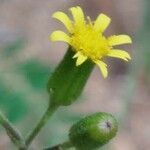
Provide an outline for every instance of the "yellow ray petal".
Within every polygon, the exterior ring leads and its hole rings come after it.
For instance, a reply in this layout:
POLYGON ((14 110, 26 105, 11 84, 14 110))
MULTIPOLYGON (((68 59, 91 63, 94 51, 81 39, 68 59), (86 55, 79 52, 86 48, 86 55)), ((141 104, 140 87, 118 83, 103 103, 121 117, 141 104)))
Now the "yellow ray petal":
POLYGON ((50 39, 53 41, 63 41, 69 43, 70 43, 70 38, 67 34, 63 32, 58 30, 59 31, 55 31, 50 35, 50 39))
POLYGON ((127 52, 123 50, 114 49, 110 51, 111 52, 107 54, 108 56, 113 57, 119 58, 124 60, 127 61, 131 59, 131 58, 128 52, 127 52))
POLYGON ((132 43, 132 42, 131 38, 127 35, 113 35, 115 36, 110 36, 108 39, 109 45, 112 46, 119 45, 123 44, 132 43))
POLYGON ((94 24, 94 29, 100 32, 104 32, 105 30, 109 25, 111 21, 111 19, 107 16, 103 14, 100 14, 97 18, 94 24))
POLYGON ((74 7, 70 8, 70 10, 73 16, 74 20, 76 23, 77 24, 83 24, 85 21, 84 14, 81 8, 82 7, 76 6, 78 7, 74 7))
POLYGON ((107 64, 102 61, 99 60, 94 62, 97 64, 101 71, 104 78, 106 78, 108 75, 107 64))
POLYGON ((73 59, 79 57, 77 56, 81 55, 81 52, 78 52, 72 57, 73 59))
POLYGON ((72 28, 72 23, 68 16, 64 13, 60 11, 57 12, 52 15, 53 18, 57 19, 63 23, 68 30, 69 31, 71 32, 73 27, 72 28))
POLYGON ((76 62, 76 66, 79 66, 80 65, 87 60, 87 56, 81 55, 83 54, 78 54, 77 61, 76 62))

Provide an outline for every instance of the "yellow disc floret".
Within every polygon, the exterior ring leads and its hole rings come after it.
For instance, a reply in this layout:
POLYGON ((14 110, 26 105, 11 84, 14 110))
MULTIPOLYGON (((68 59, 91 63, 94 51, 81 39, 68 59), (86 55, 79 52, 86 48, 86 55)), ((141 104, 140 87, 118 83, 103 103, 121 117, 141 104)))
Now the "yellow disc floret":
POLYGON ((53 32, 50 37, 52 41, 62 41, 66 42, 73 47, 73 49, 76 53, 73 58, 77 58, 76 65, 77 66, 81 65, 84 62, 88 59, 89 59, 98 65, 104 77, 107 77, 108 72, 107 71, 107 66, 102 60, 103 57, 107 56, 120 58, 126 61, 131 58, 129 54, 123 50, 115 49, 112 47, 114 46, 122 44, 131 43, 131 38, 127 35, 114 35, 107 38, 103 35, 103 33, 110 23, 111 19, 107 16, 103 14, 100 14, 97 18, 95 22, 92 22, 88 16, 86 21, 82 9, 78 6, 76 7, 69 8, 73 16, 74 21, 70 20, 68 16, 64 13, 59 11, 53 14, 53 17, 57 19, 63 23, 66 27, 69 32, 68 36, 67 34, 63 32, 58 30, 53 32))
POLYGON ((107 40, 103 35, 98 32, 94 30, 93 31, 93 27, 89 25, 87 25, 83 28, 85 29, 79 29, 77 28, 71 36, 71 39, 70 43, 74 48, 77 52, 81 52, 84 56, 86 56, 92 60, 96 60, 100 59, 107 54, 111 47, 108 44, 107 40))

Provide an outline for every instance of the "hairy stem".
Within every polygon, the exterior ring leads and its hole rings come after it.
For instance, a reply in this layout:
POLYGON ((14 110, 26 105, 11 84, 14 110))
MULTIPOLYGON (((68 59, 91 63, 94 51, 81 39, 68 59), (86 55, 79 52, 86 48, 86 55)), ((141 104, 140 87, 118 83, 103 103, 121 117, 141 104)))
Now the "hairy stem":
POLYGON ((5 129, 7 133, 7 134, 10 138, 13 143, 21 150, 26 150, 26 147, 25 142, 18 130, 12 125, 4 115, 0 112, 0 123, 5 129))
POLYGON ((38 134, 41 130, 43 126, 47 123, 49 119, 55 111, 56 111, 57 107, 53 106, 50 105, 44 114, 39 122, 33 130, 32 132, 31 130, 31 132, 27 138, 26 141, 26 145, 27 147, 31 144, 34 139, 38 134))

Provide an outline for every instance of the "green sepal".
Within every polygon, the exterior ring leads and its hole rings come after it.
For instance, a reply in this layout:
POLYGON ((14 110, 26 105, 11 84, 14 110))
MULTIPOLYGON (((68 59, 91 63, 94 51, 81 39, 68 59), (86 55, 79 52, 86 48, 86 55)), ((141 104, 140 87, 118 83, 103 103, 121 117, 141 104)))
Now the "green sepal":
POLYGON ((93 150, 98 148, 102 146, 108 142, 116 135, 118 129, 118 125, 116 119, 110 114, 103 112, 99 112, 101 113, 96 113, 92 115, 86 117, 82 119, 71 127, 69 135, 70 140, 75 147, 79 150, 93 150))
POLYGON ((80 66, 76 66, 76 59, 71 58, 73 57, 75 53, 70 46, 69 48, 65 55, 63 59, 53 73, 48 82, 48 84, 47 88, 50 95, 50 101, 52 105, 62 106, 66 106, 69 105, 75 101, 80 95, 88 79, 90 74, 92 71, 94 67, 94 63, 91 62, 93 61, 88 60, 81 65, 80 66))

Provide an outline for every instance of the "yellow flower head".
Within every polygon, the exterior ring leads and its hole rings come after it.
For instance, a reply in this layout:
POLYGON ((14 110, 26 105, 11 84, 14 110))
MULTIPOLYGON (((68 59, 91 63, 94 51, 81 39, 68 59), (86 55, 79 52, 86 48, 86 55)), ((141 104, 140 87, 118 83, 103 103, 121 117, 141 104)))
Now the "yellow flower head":
POLYGON ((85 20, 84 14, 82 10, 79 6, 75 7, 69 8, 73 16, 73 21, 69 19, 69 17, 64 13, 60 11, 57 12, 53 14, 53 18, 57 19, 63 23, 67 29, 69 33, 67 34, 59 30, 52 33, 50 37, 52 41, 62 41, 66 42, 73 47, 73 49, 76 53, 73 57, 73 58, 77 58, 76 65, 77 66, 81 65, 83 63, 88 59, 92 60, 94 63, 98 65, 104 77, 107 77, 108 73, 107 69, 107 65, 102 61, 102 58, 106 56, 114 57, 123 59, 123 60, 127 61, 132 58, 129 55, 126 51, 118 49, 113 48, 113 46, 129 43, 133 43, 132 42, 131 38, 127 35, 114 35, 109 37, 105 37, 103 34, 105 30, 108 26, 110 23, 111 19, 107 16, 103 14, 101 14, 97 17, 96 21, 91 21, 90 17, 87 17, 87 20, 85 20))

